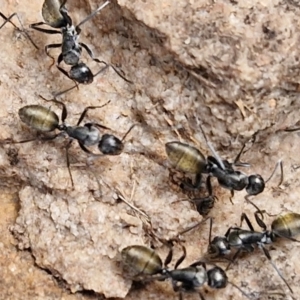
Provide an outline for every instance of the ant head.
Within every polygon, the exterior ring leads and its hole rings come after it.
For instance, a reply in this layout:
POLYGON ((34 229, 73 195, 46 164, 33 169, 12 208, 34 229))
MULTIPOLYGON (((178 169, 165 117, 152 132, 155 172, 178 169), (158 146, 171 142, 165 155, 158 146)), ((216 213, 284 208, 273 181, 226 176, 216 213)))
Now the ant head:
POLYGON ((113 135, 109 134, 104 134, 101 139, 98 145, 99 150, 104 154, 107 155, 119 155, 122 151, 124 147, 124 145, 122 141, 113 135))
POLYGON ((264 192, 263 191, 265 187, 265 182, 263 178, 259 175, 257 174, 255 175, 250 175, 248 178, 248 184, 246 188, 247 193, 250 195, 256 195, 262 192, 264 192))
POLYGON ((72 79, 79 83, 84 84, 89 84, 93 82, 93 80, 94 76, 89 68, 85 63, 81 62, 71 67, 69 75, 71 79, 72 79))
POLYGON ((211 288, 218 289, 224 288, 227 286, 228 282, 228 278, 224 270, 218 267, 215 267, 207 271, 208 280, 208 284, 211 288))
POLYGON ((217 236, 212 240, 208 246, 208 254, 212 257, 216 257, 221 255, 225 255, 230 253, 230 246, 225 236, 223 237, 217 236))

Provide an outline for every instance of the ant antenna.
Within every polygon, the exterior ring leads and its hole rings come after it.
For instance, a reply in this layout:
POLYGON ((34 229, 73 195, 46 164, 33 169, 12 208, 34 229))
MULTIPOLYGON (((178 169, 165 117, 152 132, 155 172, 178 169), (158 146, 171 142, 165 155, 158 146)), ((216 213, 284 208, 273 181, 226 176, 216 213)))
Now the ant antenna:
POLYGON ((292 294, 293 294, 293 290, 292 289, 281 273, 272 260, 270 255, 266 248, 261 244, 259 244, 259 248, 261 248, 271 264, 276 271, 280 277, 285 283, 292 294))
POLYGON ((280 181, 278 185, 279 187, 282 183, 284 178, 283 177, 283 163, 281 159, 279 160, 278 160, 270 176, 265 182, 266 183, 272 178, 276 171, 278 167, 279 166, 280 166, 280 170, 281 174, 280 181))
POLYGON ((74 86, 65 90, 61 92, 55 93, 52 94, 54 98, 56 98, 64 94, 65 93, 66 93, 77 87, 78 89, 78 85, 74 85, 74 86))
POLYGON ((4 14, 0 12, 0 16, 5 20, 3 24, 0 26, 0 30, 7 22, 11 23, 15 28, 16 29, 20 31, 24 36, 28 38, 34 47, 38 50, 39 48, 34 42, 30 36, 24 28, 24 27, 17 13, 13 13, 12 15, 7 18, 4 14), (21 29, 12 22, 11 19, 15 16, 17 17, 22 29, 21 29))
POLYGON ((138 125, 139 124, 133 124, 128 130, 125 134, 121 140, 123 142, 126 138, 127 136, 134 127, 138 125))
POLYGON ((110 1, 109 0, 107 1, 99 7, 93 12, 83 20, 76 26, 76 30, 77 29, 83 24, 92 18, 100 11, 109 4, 110 4, 110 1))
POLYGON ((215 158, 218 162, 222 169, 224 170, 226 169, 223 162, 220 157, 215 150, 213 146, 208 140, 204 131, 200 123, 199 126, 206 142, 207 144, 207 145, 215 158))
POLYGON ((229 285, 230 284, 237 289, 246 297, 249 299, 252 299, 250 296, 237 285, 232 282, 228 281, 229 285))
POLYGON ((264 212, 260 210, 257 205, 252 202, 249 198, 250 196, 251 198, 251 195, 247 195, 243 198, 247 201, 246 202, 250 204, 254 207, 255 207, 255 208, 260 215, 261 215, 262 219, 264 219, 263 213, 264 212))
POLYGON ((205 218, 199 222, 198 222, 195 224, 185 229, 177 234, 177 237, 179 237, 179 236, 184 234, 198 227, 204 223, 208 220, 210 220, 210 224, 212 224, 212 219, 211 217, 207 217, 205 218))

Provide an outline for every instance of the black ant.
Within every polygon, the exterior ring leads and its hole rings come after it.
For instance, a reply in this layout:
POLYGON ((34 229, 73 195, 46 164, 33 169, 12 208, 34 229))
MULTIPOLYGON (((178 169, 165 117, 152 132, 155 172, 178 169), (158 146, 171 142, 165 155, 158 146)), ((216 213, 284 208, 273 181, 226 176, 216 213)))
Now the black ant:
MULTIPOLYGON (((78 25, 74 26, 65 6, 67 0, 60 1, 56 0, 45 0, 42 10, 42 14, 45 22, 32 23, 30 27, 39 31, 50 34, 62 34, 62 43, 46 45, 45 47, 45 51, 48 56, 52 58, 53 62, 51 66, 53 65, 55 60, 49 53, 49 49, 57 48, 61 47, 62 51, 58 57, 57 62, 57 67, 62 73, 75 82, 76 88, 77 84, 89 84, 93 82, 93 78, 108 67, 112 67, 117 74, 127 82, 132 83, 119 73, 114 66, 98 59, 94 57, 92 50, 85 44, 78 41, 81 30, 80 26, 89 20, 110 3, 110 1, 107 1, 99 7, 83 20, 78 25), (86 50, 88 54, 94 62, 105 64, 105 67, 94 75, 88 66, 80 60, 82 52, 82 47, 86 50), (69 72, 62 68, 60 64, 63 60, 65 64, 72 66, 69 72), (53 28, 59 28, 60 30, 47 29, 39 27, 42 25, 47 25, 53 28)), ((55 95, 57 96, 62 94, 72 89, 72 88, 55 95)))
MULTIPOLYGON (((267 230, 267 227, 263 221, 259 216, 266 211, 258 211, 254 213, 257 224, 262 228, 262 232, 255 231, 249 219, 244 212, 241 216, 241 222, 240 227, 230 227, 227 231, 224 236, 217 236, 212 239, 211 235, 212 229, 212 218, 206 218, 210 219, 209 242, 207 254, 203 255, 205 259, 210 259, 223 258, 231 260, 226 269, 227 270, 231 264, 231 263, 235 261, 241 252, 253 252, 256 246, 262 250, 280 277, 285 283, 291 292, 292 294, 293 291, 272 260, 270 254, 265 245, 273 243, 279 238, 286 238, 286 239, 298 242, 294 237, 300 233, 300 214, 294 213, 291 212, 280 216, 273 220, 271 226, 271 230, 267 230), (245 220, 250 230, 242 229, 242 222, 245 220), (237 249, 232 258, 233 259, 228 258, 233 249, 237 249)), ((178 234, 181 235, 199 226, 202 222, 192 226, 178 234)))
POLYGON ((283 179, 282 176, 282 162, 280 161, 277 163, 270 177, 265 181, 260 174, 247 175, 233 168, 237 166, 248 166, 250 165, 239 161, 246 145, 245 143, 232 164, 226 160, 221 160, 210 143, 209 143, 201 126, 200 127, 208 146, 211 150, 214 156, 205 157, 200 150, 190 145, 177 141, 166 143, 165 147, 168 158, 173 166, 180 171, 196 175, 194 184, 187 182, 183 183, 182 187, 194 190, 200 189, 202 174, 208 174, 206 185, 209 192, 209 197, 202 199, 194 199, 199 202, 198 212, 205 211, 202 207, 204 204, 204 208, 213 206, 213 199, 215 198, 212 194, 212 190, 210 181, 212 177, 216 177, 221 186, 231 191, 231 199, 233 196, 235 191, 239 191, 245 189, 248 195, 244 198, 258 210, 257 206, 253 202, 249 200, 249 195, 256 195, 264 191, 265 183, 271 179, 279 164, 281 168, 281 183, 283 179))
MULTIPOLYGON (((22 107, 19 111, 19 116, 22 121, 30 127, 42 133, 51 132, 57 129, 61 132, 52 136, 45 136, 40 139, 43 140, 52 140, 65 133, 70 139, 66 147, 67 166, 73 187, 74 185, 70 169, 68 150, 73 140, 77 140, 80 147, 85 152, 94 156, 113 155, 119 155, 123 150, 124 146, 123 142, 124 140, 135 125, 132 125, 122 138, 120 139, 113 135, 109 134, 105 134, 101 136, 98 128, 105 129, 109 129, 109 128, 97 123, 87 123, 83 126, 79 126, 89 109, 93 109, 100 108, 108 104, 110 101, 100 106, 92 106, 86 107, 80 116, 76 126, 69 126, 64 123, 67 117, 67 110, 65 104, 57 100, 47 100, 41 96, 40 97, 46 101, 51 101, 62 106, 61 123, 59 125, 59 118, 57 114, 44 106, 38 105, 30 105, 22 107), (95 154, 86 147, 97 145, 99 150, 103 154, 95 154)), ((14 142, 15 143, 24 143, 36 140, 37 138, 14 142)))
POLYGON ((168 269, 168 264, 171 262, 173 254, 172 246, 171 246, 168 254, 163 264, 160 257, 153 249, 140 245, 133 245, 125 248, 121 251, 122 261, 125 267, 134 272, 136 278, 150 276, 154 279, 159 280, 171 279, 173 288, 174 291, 179 292, 179 299, 183 299, 183 292, 198 292, 201 300, 206 300, 199 289, 206 283, 210 287, 214 289, 220 289, 225 288, 229 283, 235 287, 245 296, 250 299, 250 298, 243 290, 233 283, 228 281, 228 278, 224 270, 216 266, 208 270, 206 269, 206 265, 203 261, 198 261, 185 268, 178 269, 179 265, 183 262, 186 256, 186 250, 184 246, 182 246, 183 254, 176 263, 173 270, 168 269))

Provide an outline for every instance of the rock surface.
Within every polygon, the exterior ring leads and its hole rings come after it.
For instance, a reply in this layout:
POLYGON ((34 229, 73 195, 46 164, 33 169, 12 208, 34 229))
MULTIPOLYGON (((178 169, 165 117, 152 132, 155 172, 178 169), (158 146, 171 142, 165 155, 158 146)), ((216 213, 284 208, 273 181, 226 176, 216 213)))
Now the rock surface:
MULTIPOLYGON (((149 236, 150 227, 157 236, 168 238, 202 218, 188 201, 179 201, 188 196, 178 188, 178 178, 183 175, 170 169, 164 149, 165 142, 179 140, 195 145, 207 155, 209 151, 199 127, 200 122, 209 139, 222 157, 233 160, 244 142, 255 134, 256 142, 248 144, 242 159, 252 165, 244 171, 250 174, 257 173, 268 179, 278 159, 282 159, 284 164, 284 182, 278 188, 279 172, 268 182, 264 193, 252 199, 256 205, 274 215, 289 211, 300 212, 298 197, 300 192, 298 151, 300 140, 298 132, 287 133, 280 130, 298 123, 299 39, 298 23, 300 11, 295 1, 186 1, 138 1, 115 0, 90 21, 83 25, 80 40, 90 46, 96 57, 118 66, 134 84, 128 84, 111 69, 97 76, 92 84, 75 89, 60 97, 68 109, 67 124, 75 125, 85 106, 98 106, 110 101, 105 107, 90 111, 85 120, 103 124, 112 129, 107 131, 121 138, 132 124, 137 124, 125 140, 125 150, 121 155, 90 158, 74 141, 70 149, 71 170, 75 185, 73 190, 66 164, 65 147, 67 140, 62 137, 46 142, 38 140, 29 143, 0 145, 0 166, 2 182, 1 209, 2 254, 0 258, 2 290, 0 299, 99 299, 100 296, 131 299, 178 299, 169 282, 155 282, 129 292, 131 281, 124 275, 120 263, 120 249, 133 244, 155 245, 163 259, 168 251, 149 236), (135 211, 116 196, 121 195, 141 212, 135 211)), ((34 104, 49 106, 60 116, 60 108, 54 104, 43 101, 38 95, 51 99, 53 93, 67 89, 74 84, 54 66, 50 69, 51 60, 44 52, 44 45, 59 42, 60 36, 28 30, 29 34, 40 49, 36 48, 8 23, 0 31, 0 58, 2 65, 0 90, 2 102, 0 140, 11 139, 15 141, 36 137, 36 133, 19 121, 18 110, 25 105, 34 104)), ((291 294, 262 252, 258 250, 238 261, 228 272, 229 281, 233 282, 254 298, 265 299, 298 299, 291 294)), ((213 234, 223 235, 229 226, 239 226, 241 213, 246 211, 257 228, 253 215, 254 209, 244 201, 245 192, 236 192, 231 205, 229 200, 230 192, 219 187, 214 180, 214 189, 219 199, 210 213, 214 220, 213 234)), ((271 251, 272 259, 292 287, 295 296, 299 294, 300 272, 297 262, 299 249, 297 243, 284 241, 275 245, 275 251, 271 251)), ((30 23, 41 21, 41 3, 37 1, 27 2, 7 1, 0 10, 7 16, 16 10, 27 29, 30 23)), ((208 223, 199 230, 184 236, 187 253, 186 265, 196 260, 205 252, 208 241, 208 223)), ((100 4, 82 0, 66 3, 76 25, 100 4)), ((225 290, 205 292, 205 299, 247 299, 230 284, 225 290)), ((84 60, 95 73, 101 68, 83 51, 84 60)), ((199 299, 198 294, 188 294, 183 299, 199 299)), ((180 254, 180 248, 176 247, 174 262, 180 254)), ((57 58, 60 50, 52 49, 51 53, 57 58)), ((266 217, 266 224, 271 225, 272 217, 266 217)))

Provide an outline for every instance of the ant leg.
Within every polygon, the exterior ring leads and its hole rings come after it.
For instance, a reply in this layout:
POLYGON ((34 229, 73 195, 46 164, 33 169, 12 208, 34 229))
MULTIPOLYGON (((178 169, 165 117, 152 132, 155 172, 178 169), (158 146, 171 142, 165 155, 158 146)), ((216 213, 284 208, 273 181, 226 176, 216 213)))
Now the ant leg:
MULTIPOLYGON (((80 116, 80 117, 77 123, 77 126, 79 126, 86 114, 87 114, 88 110, 92 109, 101 108, 105 106, 111 102, 110 100, 108 101, 104 104, 100 106, 90 106, 86 107, 80 116)), ((103 125, 99 125, 100 128, 103 125)), ((105 129, 106 129, 106 127, 102 127, 105 129)))
POLYGON ((246 143, 244 143, 240 151, 237 155, 233 163, 232 164, 232 165, 240 167, 248 167, 251 165, 247 163, 242 163, 240 160, 241 155, 242 155, 244 150, 246 146, 246 143))
POLYGON ((290 291, 292 294, 293 292, 293 291, 290 286, 286 280, 280 272, 272 260, 269 252, 263 245, 264 244, 260 244, 257 246, 262 249, 265 255, 276 271, 282 280, 283 280, 290 291))
POLYGON ((265 213, 267 212, 264 210, 262 211, 256 211, 254 215, 255 215, 255 217, 257 224, 264 230, 262 231, 266 231, 267 230, 267 226, 266 225, 263 221, 259 216, 259 215, 263 216, 264 212, 265 213))
POLYGON ((18 14, 16 13, 14 13, 8 17, 7 17, 2 13, 0 11, 0 16, 5 20, 4 22, 0 27, 0 29, 5 26, 6 23, 8 22, 12 24, 17 30, 19 28, 10 20, 16 15, 18 14))
POLYGON ((300 127, 294 127, 296 128, 288 127, 285 129, 284 130, 284 131, 289 132, 299 131, 300 129, 300 127))
POLYGON ((4 22, 0 27, 0 29, 5 26, 5 24, 9 22, 10 23, 15 27, 15 28, 20 30, 11 20, 16 14, 18 17, 17 13, 14 13, 8 17, 7 17, 2 13, 0 11, 0 16, 5 20, 4 22))
POLYGON ((208 176, 206 181, 206 185, 208 192, 208 196, 203 198, 195 198, 191 200, 194 202, 195 202, 196 208, 200 215, 207 215, 213 207, 214 205, 215 200, 217 200, 217 197, 213 195, 213 192, 211 182, 211 176, 208 176))
POLYGON ((200 292, 198 293, 201 300, 206 300, 202 293, 200 292))
POLYGON ((235 262, 237 259, 242 250, 242 248, 239 248, 235 253, 233 257, 231 258, 233 259, 230 259, 228 264, 225 270, 227 270, 225 271, 229 270, 230 266, 234 263, 235 263, 235 262))
POLYGON ((14 141, 10 143, 14 144, 17 144, 30 142, 38 140, 46 141, 50 141, 55 139, 62 133, 59 133, 53 136, 49 136, 37 137, 30 139, 19 141, 14 141))
POLYGON ((230 190, 231 195, 229 199, 230 199, 231 204, 233 205, 233 201, 232 200, 234 196, 234 191, 235 190, 231 189, 230 190))
POLYGON ((173 256, 173 244, 169 242, 170 243, 166 242, 167 246, 169 247, 169 251, 167 257, 165 259, 164 263, 164 267, 167 268, 167 267, 172 260, 173 256))
POLYGON ((59 133, 53 136, 45 136, 40 138, 40 140, 45 141, 50 141, 55 139, 63 133, 59 133))
POLYGON ((174 269, 177 269, 179 265, 183 262, 186 257, 186 250, 185 246, 181 245, 182 247, 183 253, 181 257, 179 258, 175 264, 174 269))
POLYGON ((67 166, 69 174, 71 181, 72 187, 74 190, 74 183, 70 168, 69 152, 69 149, 73 140, 70 140, 67 145, 66 148, 66 154, 67 166))
POLYGON ((67 109, 64 103, 55 99, 48 100, 43 97, 44 96, 39 95, 39 97, 45 101, 50 102, 48 101, 53 102, 62 106, 62 112, 61 119, 64 124, 66 117, 67 119, 67 109))
POLYGON ((78 141, 78 143, 81 149, 85 152, 94 156, 103 156, 101 155, 95 154, 84 146, 83 144, 78 141))
POLYGON ((29 39, 33 46, 37 49, 39 49, 39 47, 35 44, 30 36, 24 28, 22 23, 17 13, 13 13, 12 15, 7 18, 5 15, 0 12, 0 16, 6 21, 0 26, 0 30, 8 21, 10 23, 25 36, 29 39), (15 16, 17 17, 20 24, 22 28, 23 29, 21 29, 12 22, 11 19, 15 16))
MULTIPOLYGON (((46 45, 45 48, 46 55, 52 59, 52 63, 49 67, 49 69, 53 66, 55 62, 55 58, 49 54, 49 49, 58 48, 59 48, 63 45, 61 43, 59 44, 54 44, 46 45)), ((63 57, 61 53, 58 58, 58 60, 57 64, 59 64, 63 59, 63 57)))
MULTIPOLYGON (((64 73, 68 78, 72 80, 75 84, 74 86, 63 91, 59 92, 53 95, 56 97, 60 96, 60 95, 64 94, 69 91, 75 88, 79 89, 78 88, 78 83, 72 78, 70 76, 66 71, 59 67, 58 67, 60 71, 64 73)), ((104 71, 110 66, 105 63, 107 65, 101 69, 95 74, 93 75, 92 73, 93 78, 104 71)))
POLYGON ((180 185, 181 188, 185 190, 193 190, 191 191, 199 190, 201 185, 202 179, 202 174, 200 173, 198 174, 196 174, 195 179, 195 183, 193 184, 190 180, 186 181, 183 181, 180 185))
POLYGON ((262 219, 264 219, 263 213, 264 212, 260 210, 257 205, 252 202, 249 198, 251 195, 248 195, 243 198, 246 200, 247 204, 248 203, 255 207, 256 211, 261 215, 262 219))
MULTIPOLYGON (((107 67, 105 69, 110 66, 110 67, 114 68, 113 69, 122 79, 131 84, 133 84, 133 82, 129 80, 125 77, 111 64, 109 64, 104 61, 102 61, 94 57, 92 50, 85 44, 83 43, 79 43, 87 52, 92 59, 98 63, 102 63, 106 65, 107 67)), ((94 76, 98 75, 99 71, 98 73, 94 76)))
POLYGON ((92 60, 99 62, 99 60, 95 58, 93 53, 92 51, 86 44, 79 42, 78 44, 87 51, 88 55, 92 58, 92 60))
POLYGON ((31 24, 30 25, 29 27, 34 29, 35 30, 45 33, 50 34, 61 34, 61 31, 49 29, 46 29, 38 27, 38 26, 45 25, 50 26, 47 23, 43 22, 40 22, 31 24))
MULTIPOLYGON (((247 224, 250 230, 250 231, 254 232, 254 229, 251 222, 248 217, 245 213, 242 213, 241 218, 240 227, 242 227, 243 220, 244 222, 245 220, 247 224)), ((266 229, 265 227, 264 229, 266 229)))
POLYGON ((20 141, 11 141, 12 144, 17 144, 30 142, 38 140, 37 136, 36 138, 29 139, 20 141))
MULTIPOLYGON (((67 71, 62 68, 61 67, 57 65, 57 68, 66 76, 76 84, 74 85, 78 88, 76 89, 79 89, 79 87, 76 81, 72 78, 70 76, 67 71)), ((57 96, 61 95, 70 90, 74 88, 73 86, 72 88, 64 91, 57 94, 55 95, 57 96)))
POLYGON ((98 127, 105 130, 111 130, 111 128, 105 126, 98 123, 88 122, 90 123, 86 123, 83 125, 90 128, 92 126, 98 127))

